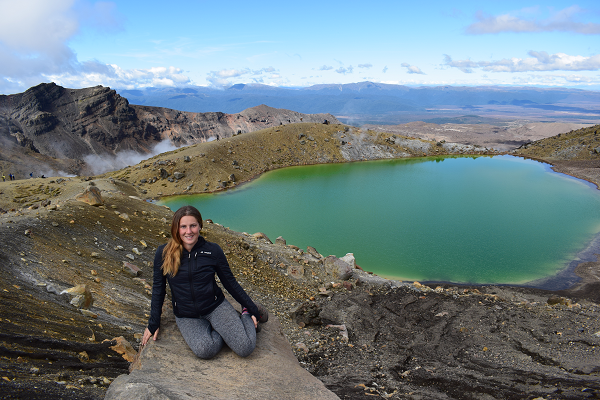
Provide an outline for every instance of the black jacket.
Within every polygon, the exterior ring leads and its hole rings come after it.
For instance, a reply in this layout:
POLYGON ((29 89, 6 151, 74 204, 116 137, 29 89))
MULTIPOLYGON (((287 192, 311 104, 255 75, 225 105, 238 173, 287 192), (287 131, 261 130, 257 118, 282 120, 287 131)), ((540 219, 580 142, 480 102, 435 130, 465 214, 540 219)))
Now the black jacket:
POLYGON ((150 318, 148 324, 149 331, 153 334, 160 326, 160 320, 166 289, 167 281, 171 289, 172 301, 174 314, 178 317, 195 318, 208 314, 224 301, 224 294, 216 282, 214 273, 218 274, 221 283, 233 297, 237 301, 253 315, 258 316, 259 312, 257 307, 236 280, 231 270, 224 254, 219 245, 206 241, 201 235, 197 242, 189 253, 184 247, 181 256, 181 263, 176 276, 163 275, 162 266, 162 255, 165 245, 161 245, 156 252, 154 262, 154 271, 150 318))

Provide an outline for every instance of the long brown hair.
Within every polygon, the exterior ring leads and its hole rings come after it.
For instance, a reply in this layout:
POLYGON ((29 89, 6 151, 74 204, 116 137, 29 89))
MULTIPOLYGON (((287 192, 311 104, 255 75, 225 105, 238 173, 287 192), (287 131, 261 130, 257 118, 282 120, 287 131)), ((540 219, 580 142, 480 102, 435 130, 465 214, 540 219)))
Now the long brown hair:
POLYGON ((179 224, 182 217, 187 216, 192 216, 198 221, 200 229, 202 229, 202 218, 200 212, 195 207, 187 205, 178 209, 173 216, 171 228, 171 237, 163 250, 162 256, 163 260, 162 266, 163 276, 168 274, 172 277, 176 275, 178 271, 183 246, 181 238, 179 234, 179 224))

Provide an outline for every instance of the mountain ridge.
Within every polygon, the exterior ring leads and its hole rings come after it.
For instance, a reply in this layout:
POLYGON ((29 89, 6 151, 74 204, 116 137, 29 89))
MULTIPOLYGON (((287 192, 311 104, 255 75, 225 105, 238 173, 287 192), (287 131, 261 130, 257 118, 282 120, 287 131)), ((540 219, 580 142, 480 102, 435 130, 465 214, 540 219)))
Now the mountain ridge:
POLYGON ((306 115, 293 111, 261 106, 235 114, 228 114, 221 112, 199 113, 180 111, 162 107, 131 105, 128 100, 109 88, 100 86, 82 89, 68 89, 52 83, 37 85, 22 93, 0 97, 0 142, 5 146, 0 161, 1 168, 24 178, 33 170, 36 176, 53 173, 48 171, 63 171, 67 174, 91 174, 96 173, 84 161, 86 156, 113 156, 125 151, 152 156, 153 147, 166 140, 176 147, 221 138, 287 123, 337 121, 333 116, 328 114, 306 115), (25 160, 20 164, 17 159, 25 160))

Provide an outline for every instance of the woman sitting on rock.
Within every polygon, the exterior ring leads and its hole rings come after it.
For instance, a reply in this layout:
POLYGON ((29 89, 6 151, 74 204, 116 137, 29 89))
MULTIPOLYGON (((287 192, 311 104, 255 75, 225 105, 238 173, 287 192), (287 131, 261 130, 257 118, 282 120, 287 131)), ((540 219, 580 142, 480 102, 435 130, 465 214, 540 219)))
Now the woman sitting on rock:
POLYGON ((239 356, 245 357, 251 354, 256 344, 256 330, 258 322, 266 322, 269 314, 263 307, 254 303, 239 284, 232 273, 226 258, 219 245, 206 241, 200 234, 202 219, 200 212, 193 206, 183 206, 174 213, 171 229, 171 239, 157 249, 154 261, 154 273, 151 306, 151 314, 141 342, 142 346, 146 344, 150 338, 157 340, 167 281, 171 289, 173 309, 178 327, 187 344, 198 357, 205 359, 213 358, 221 349, 225 343, 239 356), (215 273, 219 276, 220 281, 227 290, 243 307, 241 316, 225 298, 215 279, 215 273))

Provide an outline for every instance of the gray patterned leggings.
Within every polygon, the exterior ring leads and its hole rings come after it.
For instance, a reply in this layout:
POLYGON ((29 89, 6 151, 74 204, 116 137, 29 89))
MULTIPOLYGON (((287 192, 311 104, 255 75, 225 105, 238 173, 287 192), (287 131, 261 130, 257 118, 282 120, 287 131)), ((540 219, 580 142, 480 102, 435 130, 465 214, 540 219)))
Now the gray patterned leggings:
POLYGON ((250 314, 240 315, 226 299, 217 308, 208 315, 198 318, 176 318, 177 325, 186 342, 195 355, 203 359, 209 359, 215 356, 221 349, 224 343, 239 356, 246 357, 252 353, 256 344, 256 330, 250 314))

